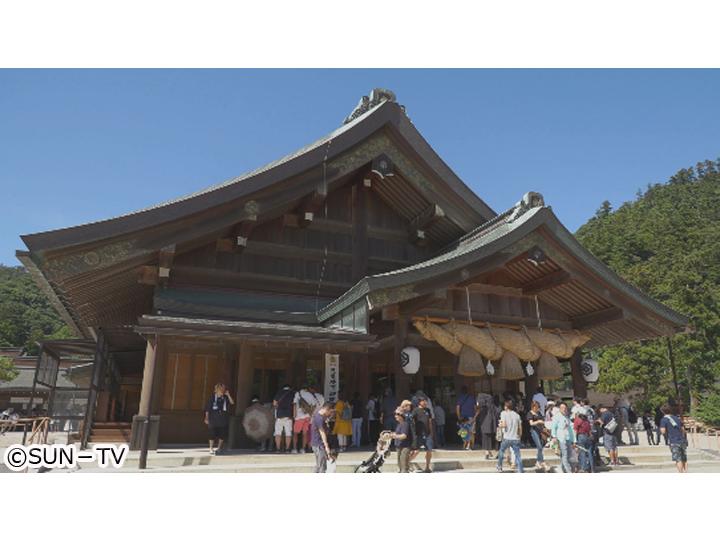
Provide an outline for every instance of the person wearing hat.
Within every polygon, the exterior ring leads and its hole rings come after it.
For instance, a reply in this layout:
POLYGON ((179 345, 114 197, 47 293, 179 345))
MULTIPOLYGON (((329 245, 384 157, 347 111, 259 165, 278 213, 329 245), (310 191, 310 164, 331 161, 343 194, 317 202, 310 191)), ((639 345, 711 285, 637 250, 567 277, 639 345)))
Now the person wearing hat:
POLYGON ((398 407, 394 414, 396 425, 395 431, 392 435, 398 454, 398 473, 409 473, 409 467, 410 457, 412 438, 411 440, 410 426, 402 408, 398 407))

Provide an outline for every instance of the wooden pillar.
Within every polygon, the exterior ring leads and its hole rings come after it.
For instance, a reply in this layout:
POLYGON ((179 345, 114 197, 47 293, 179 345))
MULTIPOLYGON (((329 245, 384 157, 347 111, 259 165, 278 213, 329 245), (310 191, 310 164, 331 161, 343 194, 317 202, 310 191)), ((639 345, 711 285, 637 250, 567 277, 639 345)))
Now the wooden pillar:
POLYGON ((369 353, 358 353, 356 357, 357 374, 356 389, 360 393, 360 398, 364 404, 369 396, 370 388, 369 353))
POLYGON ((289 383, 293 389, 299 389, 306 377, 306 371, 307 361, 304 350, 300 349, 293 349, 291 359, 292 367, 292 377, 289 383))
POLYGON ((253 349, 247 342, 242 342, 239 348, 238 359, 237 365, 236 398, 235 415, 241 415, 247 407, 251 398, 253 377, 253 359, 252 355, 253 349))
POLYGON ((367 276, 368 245, 367 236, 367 198, 366 189, 361 181, 352 186, 352 221, 353 225, 352 242, 352 279, 354 283, 367 276))
POLYGON ((394 322, 395 332, 394 330, 395 341, 393 361, 393 372, 395 376, 395 397, 400 401, 409 397, 410 385, 410 378, 402 369, 400 359, 400 355, 402 350, 405 346, 407 335, 407 318, 401 317, 394 322))
POLYGON ((570 359, 571 365, 571 372, 573 387, 573 392, 575 397, 587 398, 587 383, 582 374, 581 364, 582 358, 582 350, 577 348, 570 359))
POLYGON ((151 412, 152 392, 155 376, 155 372, 157 352, 157 341, 149 337, 147 342, 141 391, 138 415, 144 417, 150 416, 151 412))

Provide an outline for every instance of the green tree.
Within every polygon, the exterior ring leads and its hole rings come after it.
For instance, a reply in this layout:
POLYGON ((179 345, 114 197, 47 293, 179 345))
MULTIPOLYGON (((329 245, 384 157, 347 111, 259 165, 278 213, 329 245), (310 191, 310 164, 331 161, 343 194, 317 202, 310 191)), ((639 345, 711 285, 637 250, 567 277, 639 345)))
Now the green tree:
MULTIPOLYGON (((678 172, 665 184, 652 184, 632 202, 625 203, 613 212, 605 201, 594 217, 577 231, 576 236, 587 248, 627 280, 665 304, 690 317, 694 332, 673 337, 671 341, 675 356, 678 377, 685 402, 695 405, 718 391, 715 383, 720 376, 720 162, 706 161, 678 172)), ((623 392, 632 389, 640 389, 642 401, 648 405, 658 404, 674 393, 666 340, 655 340, 597 350, 602 375, 598 385, 600 389, 611 392, 623 392)))
POLYGON ((21 267, 9 267, 0 265, 0 346, 14 346, 23 347, 28 354, 35 354, 37 350, 36 341, 44 339, 72 337, 72 333, 56 312, 45 296, 36 285, 27 271, 21 267))
POLYGON ((10 381, 17 377, 19 372, 15 366, 11 358, 4 356, 0 356, 0 382, 10 381))

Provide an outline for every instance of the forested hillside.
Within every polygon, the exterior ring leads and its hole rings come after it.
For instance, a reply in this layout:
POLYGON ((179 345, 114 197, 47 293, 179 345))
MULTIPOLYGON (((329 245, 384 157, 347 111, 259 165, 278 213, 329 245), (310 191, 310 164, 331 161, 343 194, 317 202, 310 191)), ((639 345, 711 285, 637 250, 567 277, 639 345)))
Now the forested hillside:
MULTIPOLYGON (((577 231, 577 238, 592 252, 630 282, 676 310, 689 316, 696 331, 692 334, 676 336, 670 341, 677 367, 677 377, 686 403, 701 404, 706 408, 720 400, 717 386, 720 373, 720 160, 700 163, 693 168, 681 170, 666 183, 651 185, 637 194, 636 200, 613 210, 608 202, 603 203, 596 215, 577 231)), ((667 340, 657 340, 652 342, 615 347, 599 352, 601 371, 600 385, 605 391, 619 392, 641 388, 648 405, 656 405, 674 393, 667 340)))
POLYGON ((0 346, 21 346, 26 347, 29 354, 36 352, 35 342, 40 339, 51 337, 72 337, 71 333, 54 309, 32 280, 27 271, 21 267, 7 267, 0 264, 0 346))

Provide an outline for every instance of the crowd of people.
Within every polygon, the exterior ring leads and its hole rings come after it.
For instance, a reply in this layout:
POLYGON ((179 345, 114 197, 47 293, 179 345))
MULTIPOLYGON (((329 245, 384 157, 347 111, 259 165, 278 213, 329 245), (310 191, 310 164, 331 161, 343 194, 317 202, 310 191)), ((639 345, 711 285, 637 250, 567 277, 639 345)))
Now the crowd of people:
MULTIPOLYGON (((456 433, 465 450, 472 451, 479 447, 487 460, 496 460, 498 472, 508 469, 524 472, 520 448, 536 448, 535 470, 549 471, 544 455, 551 451, 561 459, 558 470, 564 473, 593 473, 602 460, 600 449, 604 447, 610 467, 620 466, 618 446, 639 444, 637 425, 641 420, 650 445, 660 444, 661 436, 670 448, 672 458, 680 472, 687 472, 687 438, 676 407, 669 404, 658 408, 653 416, 648 410, 639 418, 628 400, 616 400, 613 405, 593 405, 585 398, 574 398, 571 404, 545 394, 540 386, 531 396, 507 392, 501 395, 471 394, 464 385, 455 401, 456 433), (621 437, 627 431, 627 444, 621 437)), ((433 449, 445 447, 448 412, 420 389, 405 398, 399 401, 388 387, 381 395, 372 395, 364 402, 356 391, 350 400, 340 391, 335 402, 330 402, 311 384, 304 384, 296 391, 286 384, 275 395, 271 405, 274 418, 273 437, 261 446, 279 453, 314 453, 316 461, 316 472, 325 472, 338 455, 351 447, 360 447, 364 438, 372 444, 377 441, 381 430, 391 432, 397 454, 398 472, 420 471, 432 472, 433 449)), ((223 440, 227 437, 228 409, 233 402, 226 388, 219 383, 207 406, 205 420, 210 428, 210 453, 222 452, 223 440)))

